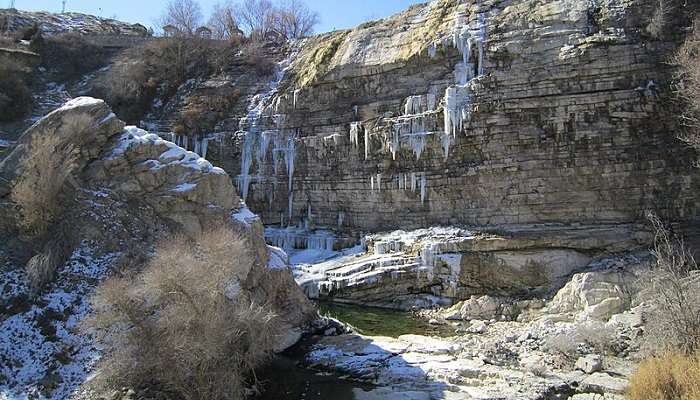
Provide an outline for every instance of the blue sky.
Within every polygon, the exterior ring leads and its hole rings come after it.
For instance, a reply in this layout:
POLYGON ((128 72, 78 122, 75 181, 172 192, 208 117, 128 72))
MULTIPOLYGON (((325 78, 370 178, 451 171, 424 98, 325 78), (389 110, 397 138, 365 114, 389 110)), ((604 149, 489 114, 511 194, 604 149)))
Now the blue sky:
MULTIPOLYGON (((307 5, 321 14, 321 23, 317 29, 318 33, 335 29, 350 28, 368 20, 382 18, 404 10, 410 5, 427 1, 405 0, 307 0, 307 5)), ((81 12, 106 17, 116 17, 121 20, 141 23, 150 27, 160 15, 168 0, 120 0, 116 1, 82 0, 67 0, 67 11, 81 12)), ((15 0, 15 8, 29 10, 42 10, 56 12, 60 12, 62 0, 15 0)), ((200 0, 203 11, 206 16, 216 0, 200 0)), ((0 0, 0 7, 6 7, 10 4, 10 0, 0 0)))

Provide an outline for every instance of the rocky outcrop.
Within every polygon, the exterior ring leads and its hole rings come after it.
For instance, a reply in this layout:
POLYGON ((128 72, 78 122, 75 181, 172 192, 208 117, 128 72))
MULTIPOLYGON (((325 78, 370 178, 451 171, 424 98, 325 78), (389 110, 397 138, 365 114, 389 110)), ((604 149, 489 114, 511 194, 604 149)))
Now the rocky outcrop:
MULTIPOLYGON (((630 283, 636 279, 633 273, 649 256, 647 249, 652 236, 641 227, 633 225, 596 225, 592 226, 544 226, 495 231, 437 227, 412 231, 399 231, 369 235, 362 240, 366 249, 348 250, 350 254, 315 264, 297 266, 296 277, 309 296, 348 302, 403 309, 451 304, 466 300, 457 311, 461 318, 499 318, 504 315, 514 319, 521 311, 512 303, 525 299, 551 297, 566 284, 565 290, 560 291, 561 309, 558 313, 570 313, 604 319, 629 304, 618 297, 628 290, 623 283, 630 283), (573 281, 568 281, 572 275, 583 271, 596 271, 575 275, 573 281)), ((268 239, 275 241, 275 230, 269 230, 268 239)))
POLYGON ((140 24, 130 24, 112 19, 102 18, 91 15, 69 12, 60 14, 45 12, 33 12, 14 9, 1 9, 0 14, 0 20, 4 31, 13 32, 21 32, 35 25, 40 26, 42 33, 50 35, 65 33, 75 33, 85 35, 108 35, 131 36, 148 36, 147 28, 140 24))
POLYGON ((265 244, 261 221, 240 201, 227 174, 204 159, 156 136, 134 127, 125 127, 102 100, 82 97, 72 100, 42 119, 24 133, 11 152, 0 163, 0 250, 2 293, 0 297, 0 359, 4 359, 0 372, 5 379, 0 385, 0 390, 27 394, 36 387, 44 391, 42 395, 51 398, 64 398, 84 380, 94 364, 96 353, 92 341, 75 330, 76 324, 89 313, 89 298, 96 286, 113 271, 138 266, 152 253, 154 243, 176 233, 194 236, 208 228, 225 225, 238 232, 248 244, 255 261, 251 268, 238 277, 240 287, 252 299, 270 306, 279 316, 286 336, 279 337, 278 349, 283 349, 295 343, 317 314, 294 281, 285 259, 265 244), (48 234, 60 233, 62 240, 23 237, 13 223, 16 210, 9 195, 22 169, 33 139, 40 135, 56 135, 77 149, 76 165, 64 214, 48 234), (24 253, 35 251, 45 252, 55 250, 32 242, 39 240, 66 245, 67 262, 58 266, 54 280, 33 298, 25 280, 24 253), (55 355, 68 346, 74 349, 74 353, 65 354, 59 363, 55 355))

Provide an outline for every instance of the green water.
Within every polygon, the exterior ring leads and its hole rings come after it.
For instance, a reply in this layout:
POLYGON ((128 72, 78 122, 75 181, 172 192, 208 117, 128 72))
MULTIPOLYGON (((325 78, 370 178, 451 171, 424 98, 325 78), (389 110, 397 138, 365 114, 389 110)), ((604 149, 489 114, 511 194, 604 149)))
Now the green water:
POLYGON ((355 328, 358 333, 369 336, 381 336, 396 337, 406 334, 412 334, 428 336, 449 336, 454 335, 454 329, 449 326, 437 326, 428 324, 425 320, 415 317, 411 313, 387 309, 371 307, 350 305, 327 302, 319 302, 318 307, 321 315, 331 317, 348 324, 355 328))

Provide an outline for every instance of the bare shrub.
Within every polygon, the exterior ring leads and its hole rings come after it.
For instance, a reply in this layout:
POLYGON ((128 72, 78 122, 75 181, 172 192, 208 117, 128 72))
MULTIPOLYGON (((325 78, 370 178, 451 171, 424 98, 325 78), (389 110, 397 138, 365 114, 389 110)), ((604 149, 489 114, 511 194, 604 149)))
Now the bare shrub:
POLYGON ((171 238, 157 246, 156 255, 140 274, 110 278, 99 288, 93 300, 95 310, 87 325, 95 331, 106 352, 101 378, 106 385, 117 388, 125 386, 138 387, 153 385, 188 399, 237 399, 242 397, 246 380, 250 373, 270 356, 277 333, 276 318, 266 305, 254 303, 240 287, 239 280, 245 278, 253 263, 244 241, 224 227, 203 234, 193 242, 185 237, 171 238))
POLYGON ((33 102, 33 98, 25 80, 21 78, 21 72, 23 67, 6 59, 0 63, 0 121, 10 121, 15 120, 28 114, 31 110, 33 102))
MULTIPOLYGON (((27 153, 22 161, 19 177, 12 190, 11 198, 19 208, 19 225, 25 233, 34 236, 42 236, 63 211, 65 205, 64 198, 66 186, 77 166, 78 150, 76 144, 65 139, 69 136, 55 133, 43 132, 43 134, 35 134, 28 146, 27 153)), ((79 132, 89 129, 91 122, 90 118, 86 116, 80 116, 65 122, 61 128, 67 132, 73 132, 75 137, 80 137, 79 132)))
POLYGON ((681 46, 672 61, 677 67, 675 94, 683 105, 684 111, 681 117, 681 121, 686 128, 686 132, 680 138, 697 150, 700 150, 700 17, 695 20, 692 31, 687 37, 683 45, 681 46))
POLYGON ((57 242, 51 242, 49 245, 45 246, 45 250, 31 258, 25 267, 27 275, 28 282, 33 292, 38 292, 41 288, 52 280, 57 269, 64 262, 64 255, 59 247, 56 247, 57 242))
POLYGON ((276 66, 275 61, 266 53, 265 48, 260 42, 252 42, 243 46, 242 52, 245 58, 245 62, 249 65, 255 68, 256 73, 260 76, 268 76, 274 73, 276 66))
POLYGON ((589 323, 577 325, 573 331, 552 335, 545 338, 544 345, 544 349, 550 353, 558 355, 563 358, 567 364, 573 364, 579 356, 592 352, 603 355, 606 354, 614 354, 618 351, 615 341, 616 334, 612 328, 607 327, 602 323, 589 323))
POLYGON ((691 356, 675 353, 668 353, 660 356, 651 358, 641 363, 639 367, 630 378, 630 383, 625 397, 630 400, 695 400, 700 399, 700 361, 696 355, 691 356))
POLYGON ((62 76, 56 77, 66 79, 76 77, 86 73, 97 69, 108 62, 109 52, 87 40, 85 36, 75 33, 64 33, 45 37, 38 37, 32 40, 32 49, 40 54, 42 59, 42 65, 50 70, 60 74, 62 76))
POLYGON ((652 308, 648 321, 646 335, 646 343, 650 350, 655 352, 672 351, 679 351, 686 354, 692 354, 700 349, 700 275, 697 270, 697 265, 691 252, 682 239, 670 233, 659 218, 650 213, 648 217, 654 231, 655 237, 653 253, 656 258, 656 264, 649 275, 649 283, 650 297, 653 301, 652 308))

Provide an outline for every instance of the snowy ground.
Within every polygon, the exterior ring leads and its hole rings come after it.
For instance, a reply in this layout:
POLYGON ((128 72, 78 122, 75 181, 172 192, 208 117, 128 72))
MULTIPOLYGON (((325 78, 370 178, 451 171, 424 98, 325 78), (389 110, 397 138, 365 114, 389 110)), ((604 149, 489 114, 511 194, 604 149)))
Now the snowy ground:
POLYGON ((91 340, 78 332, 80 322, 90 310, 89 299, 97 284, 108 272, 118 253, 95 257, 88 242, 73 253, 68 263, 58 274, 54 283, 36 300, 30 301, 23 269, 8 265, 0 268, 0 304, 3 308, 0 318, 0 399, 66 399, 87 378, 98 356, 95 346, 91 340))

